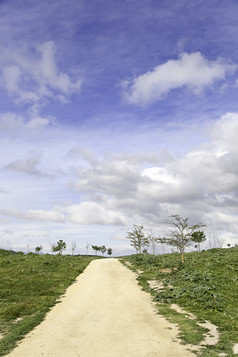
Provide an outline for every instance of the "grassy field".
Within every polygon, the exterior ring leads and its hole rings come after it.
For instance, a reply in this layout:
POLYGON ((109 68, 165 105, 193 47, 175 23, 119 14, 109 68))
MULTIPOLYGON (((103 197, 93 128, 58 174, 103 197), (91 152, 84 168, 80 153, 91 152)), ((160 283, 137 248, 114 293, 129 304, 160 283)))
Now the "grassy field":
POLYGON ((207 251, 186 253, 184 267, 180 262, 180 255, 176 253, 156 256, 148 255, 134 255, 127 257, 121 260, 131 263, 131 268, 136 271, 140 271, 138 278, 139 282, 143 289, 151 293, 155 301, 158 302, 158 311, 172 322, 178 323, 181 331, 180 335, 185 343, 189 343, 197 345, 202 342, 206 328, 199 326, 196 322, 204 322, 204 320, 208 320, 218 327, 220 338, 218 343, 212 346, 208 345, 204 345, 199 355, 204 357, 227 356, 235 356, 232 351, 232 346, 238 342, 238 247, 228 249, 212 249, 207 251), (172 304, 177 304, 188 312, 193 313, 197 318, 193 320, 185 313, 181 314, 170 308, 172 304), (161 289, 151 287, 150 281, 157 284, 163 284, 161 289))
POLYGON ((96 258, 90 257, 69 256, 38 255, 31 253, 25 255, 21 252, 14 254, 11 252, 0 250, 0 356, 7 354, 16 344, 18 340, 22 339, 24 335, 41 322, 48 311, 56 303, 58 298, 63 294, 68 286, 73 283, 77 276, 82 273, 91 260, 96 258))

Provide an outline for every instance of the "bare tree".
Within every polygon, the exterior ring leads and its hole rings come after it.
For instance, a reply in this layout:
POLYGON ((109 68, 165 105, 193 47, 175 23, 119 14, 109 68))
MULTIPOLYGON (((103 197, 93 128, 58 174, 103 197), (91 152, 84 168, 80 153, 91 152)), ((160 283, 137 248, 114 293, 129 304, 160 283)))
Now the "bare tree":
POLYGON ((225 239, 218 238, 220 239, 217 239, 218 246, 219 248, 223 248, 224 242, 225 244, 225 239))
POLYGON ((75 242, 71 242, 71 245, 72 255, 74 255, 74 253, 77 247, 77 243, 75 242))
POLYGON ((88 256, 89 252, 89 243, 87 243, 85 249, 86 247, 87 254, 88 256))
POLYGON ((158 238, 155 237, 152 231, 151 232, 150 234, 147 234, 147 237, 152 247, 153 255, 155 255, 155 251, 156 245, 158 242, 158 238))

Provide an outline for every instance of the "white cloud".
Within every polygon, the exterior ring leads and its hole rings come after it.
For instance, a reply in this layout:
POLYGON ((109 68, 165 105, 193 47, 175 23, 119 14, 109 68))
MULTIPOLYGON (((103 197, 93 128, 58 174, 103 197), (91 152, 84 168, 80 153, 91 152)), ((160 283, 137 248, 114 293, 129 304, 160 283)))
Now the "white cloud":
POLYGON ((227 74, 234 71, 237 66, 226 61, 220 58, 214 61, 207 59, 199 52, 189 54, 187 53, 182 53, 177 60, 169 60, 165 63, 158 66, 144 74, 140 75, 132 80, 123 82, 122 85, 124 88, 124 96, 130 103, 144 105, 163 99, 170 91, 177 88, 188 87, 194 92, 198 93, 205 87, 212 86, 215 81, 220 80, 224 80, 227 74))
POLYGON ((59 70, 56 63, 56 47, 53 41, 49 41, 35 47, 35 51, 27 51, 16 49, 8 52, 6 51, 0 62, 0 70, 2 74, 2 83, 10 94, 14 97, 17 104, 25 104, 32 105, 35 103, 42 103, 48 99, 52 98, 63 103, 68 102, 70 97, 74 93, 79 93, 81 89, 82 80, 79 78, 72 79, 68 74, 59 70))
MULTIPOLYGON (((40 155, 35 154, 33 140, 18 140, 2 141, 6 154, 4 165, 11 163, 11 170, 0 170, 2 187, 11 194, 1 195, 3 208, 18 207, 19 211, 4 211, 11 217, 18 217, 19 225, 15 230, 19 229, 22 220, 27 219, 28 226, 37 224, 29 221, 37 217, 43 222, 43 212, 52 212, 52 216, 45 213, 45 221, 55 221, 52 236, 61 237, 61 228, 56 228, 65 216, 66 228, 78 225, 78 229, 94 230, 89 236, 94 238, 96 227, 100 235, 99 244, 103 244, 103 229, 108 229, 107 224, 112 231, 106 233, 105 239, 110 240, 118 235, 126 235, 126 231, 135 224, 143 224, 148 231, 152 229, 159 234, 165 234, 168 229, 161 224, 169 215, 178 213, 186 217, 190 217, 192 223, 203 222, 219 236, 224 235, 224 229, 238 235, 238 227, 234 223, 238 215, 238 146, 235 140, 238 136, 237 113, 229 113, 206 125, 206 137, 203 142, 174 155, 169 152, 171 145, 167 146, 168 150, 157 149, 150 153, 145 143, 145 152, 136 152, 133 144, 130 151, 130 143, 117 153, 108 153, 103 155, 98 150, 97 133, 95 131, 88 142, 89 135, 75 133, 74 130, 61 132, 57 126, 51 128, 50 133, 39 142, 40 155), (54 182, 38 179, 49 171, 54 173, 54 182), (37 203, 39 210, 30 211, 32 200, 37 203), (16 160, 16 151, 22 160, 16 160), (46 207, 57 207, 49 211, 46 207), (9 145, 13 146, 8 155, 9 145), (77 142, 82 146, 77 149, 77 142), (221 214, 211 215, 212 212, 221 214), (27 177, 20 174, 26 173, 27 177)), ((184 132, 184 128, 177 127, 177 136, 184 132)), ((187 136, 194 134, 194 128, 189 127, 187 136)), ((106 147, 107 141, 106 137, 102 152, 106 147)), ((5 222, 5 228, 9 227, 9 223, 5 222)), ((169 135, 165 126, 165 135, 169 135)), ((110 140, 115 140, 112 133, 110 140)))
POLYGON ((179 179, 170 175, 164 168, 158 167, 151 167, 153 168, 148 168, 144 169, 141 175, 147 177, 148 177, 153 181, 155 181, 159 183, 160 184, 171 185, 176 186, 180 186, 181 183, 179 179))
POLYGON ((45 117, 40 116, 37 111, 31 111, 30 118, 26 120, 26 119, 21 116, 14 113, 8 112, 0 114, 0 136, 17 136, 22 135, 20 136, 34 135, 38 133, 43 129, 51 124, 53 126, 55 122, 55 118, 51 116, 45 117))
POLYGON ((54 89, 67 96, 70 96, 72 93, 79 92, 81 88, 81 80, 72 81, 69 76, 65 73, 59 72, 55 61, 56 45, 51 41, 42 44, 37 47, 37 49, 41 55, 41 59, 38 65, 38 69, 37 78, 38 82, 47 87, 54 89))
POLYGON ((19 116, 13 113, 7 112, 9 113, 4 113, 0 114, 0 128, 1 132, 15 132, 17 131, 24 126, 24 122, 21 116, 19 116))
POLYGON ((108 155, 103 159, 93 160, 92 167, 74 169, 79 181, 71 182, 71 187, 87 201, 99 202, 105 208, 121 213, 127 226, 134 223, 154 226, 169 215, 178 213, 182 215, 189 216, 196 221, 201 221, 205 220, 208 225, 214 225, 206 214, 214 210, 223 212, 225 206, 228 214, 237 216, 238 212, 236 208, 238 200, 238 146, 235 140, 238 136, 237 113, 230 113, 213 122, 209 129, 207 142, 202 143, 189 150, 185 154, 177 156, 149 155, 142 156, 138 154, 131 155, 121 154, 108 155))
POLYGON ((116 212, 94 202, 83 202, 79 204, 67 207, 66 211, 68 215, 66 219, 71 222, 83 225, 96 225, 94 224, 103 225, 112 225, 119 226, 124 224, 124 220, 123 216, 120 212, 116 212))
POLYGON ((2 71, 3 81, 5 82, 6 88, 10 94, 14 94, 14 93, 18 92, 19 88, 19 83, 21 76, 22 75, 21 70, 18 66, 14 65, 11 65, 3 67, 2 71))
POLYGON ((48 221, 53 222, 64 223, 65 221, 64 215, 62 213, 55 211, 39 210, 35 210, 31 209, 26 211, 23 211, 15 209, 1 209, 0 212, 1 215, 5 215, 11 217, 18 218, 16 219, 33 220, 48 221))
POLYGON ((213 124, 211 131, 211 136, 214 141, 215 141, 218 148, 221 152, 225 152, 227 153, 231 150, 235 150, 237 153, 238 149, 237 139, 238 129, 238 113, 230 112, 228 112, 213 124))

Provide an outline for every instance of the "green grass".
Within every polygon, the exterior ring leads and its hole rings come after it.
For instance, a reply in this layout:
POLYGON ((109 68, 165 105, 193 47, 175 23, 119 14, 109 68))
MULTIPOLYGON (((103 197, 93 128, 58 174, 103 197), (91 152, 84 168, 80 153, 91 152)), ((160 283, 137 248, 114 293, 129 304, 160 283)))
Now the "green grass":
POLYGON ((94 258, 90 257, 86 257, 59 255, 55 256, 51 255, 38 255, 31 253, 25 255, 20 252, 16 254, 6 251, 0 249, 0 334, 4 337, 0 339, 0 356, 7 354, 10 350, 16 346, 16 342, 23 338, 25 334, 31 330, 43 320, 46 314, 55 303, 57 303, 57 299, 65 292, 67 287, 74 282, 75 278, 79 275, 94 258))
POLYGON ((179 314, 170 308, 170 305, 176 303, 187 311, 196 315, 198 320, 208 320, 219 328, 220 341, 214 346, 205 346, 200 355, 204 357, 209 356, 217 356, 221 353, 226 353, 227 356, 233 356, 232 349, 233 344, 238 342, 238 247, 227 249, 212 249, 207 251, 186 253, 184 267, 180 262, 180 255, 175 253, 156 256, 146 255, 134 255, 124 258, 123 261, 129 261, 132 265, 132 269, 144 271, 138 278, 139 282, 145 290, 151 293, 158 304, 159 313, 165 316, 171 321, 179 324, 182 338, 187 343, 197 344, 202 341, 205 330, 197 325, 195 321, 187 318, 185 314, 179 314), (159 290, 151 289, 148 283, 149 279, 164 283, 165 290, 159 290), (167 269, 167 271, 160 271, 163 269, 167 269))

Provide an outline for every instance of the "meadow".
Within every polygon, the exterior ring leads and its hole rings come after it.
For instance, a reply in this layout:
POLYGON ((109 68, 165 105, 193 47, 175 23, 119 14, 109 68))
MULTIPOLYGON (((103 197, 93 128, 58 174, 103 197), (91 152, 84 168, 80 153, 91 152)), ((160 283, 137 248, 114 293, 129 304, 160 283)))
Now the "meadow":
POLYGON ((82 273, 89 263, 97 257, 58 255, 39 255, 32 253, 25 254, 21 252, 15 254, 5 250, 0 250, 0 356, 7 354, 16 344, 21 339, 31 330, 43 320, 47 312, 59 301, 59 297, 64 293, 69 285, 73 283, 78 275, 82 273))
POLYGON ((205 344, 201 348, 199 355, 204 357, 227 356, 235 356, 232 350, 233 346, 238 343, 238 247, 232 247, 234 248, 224 249, 219 248, 206 251, 185 253, 185 265, 182 264, 180 255, 176 253, 153 256, 148 254, 134 255, 123 258, 122 261, 133 270, 139 272, 138 277, 139 284, 148 292, 152 294, 154 301, 157 303, 158 313, 163 315, 170 321, 178 324, 180 329, 180 336, 184 343, 198 345, 202 342, 205 334, 208 330, 200 324, 208 320, 218 327, 219 337, 219 341, 214 345, 205 344), (184 309, 185 313, 180 313, 171 308, 171 304, 176 304, 184 309), (192 313, 196 319, 191 319, 187 312, 192 313))
MULTIPOLYGON (((207 251, 185 253, 185 264, 182 264, 180 255, 176 253, 159 255, 140 254, 124 257, 119 260, 131 269, 138 273, 138 281, 144 290, 152 295, 158 309, 158 313, 164 316, 170 321, 179 325, 181 343, 194 345, 194 351, 202 357, 233 356, 232 348, 238 341, 238 246, 227 249, 211 249, 207 251), (209 321, 218 327, 219 339, 216 344, 211 345, 207 344, 200 345, 208 331, 206 327, 201 324, 205 321, 209 321), (179 312, 170 307, 176 304, 183 308, 186 312, 179 312), (190 319, 190 312, 194 315, 194 319, 190 319), (196 346, 200 346, 200 352, 196 351, 196 346)), ((50 308, 60 301, 60 297, 82 272, 93 259, 102 257, 92 256, 46 255, 15 253, 0 249, 0 356, 4 356, 31 330, 42 321, 50 308)))

